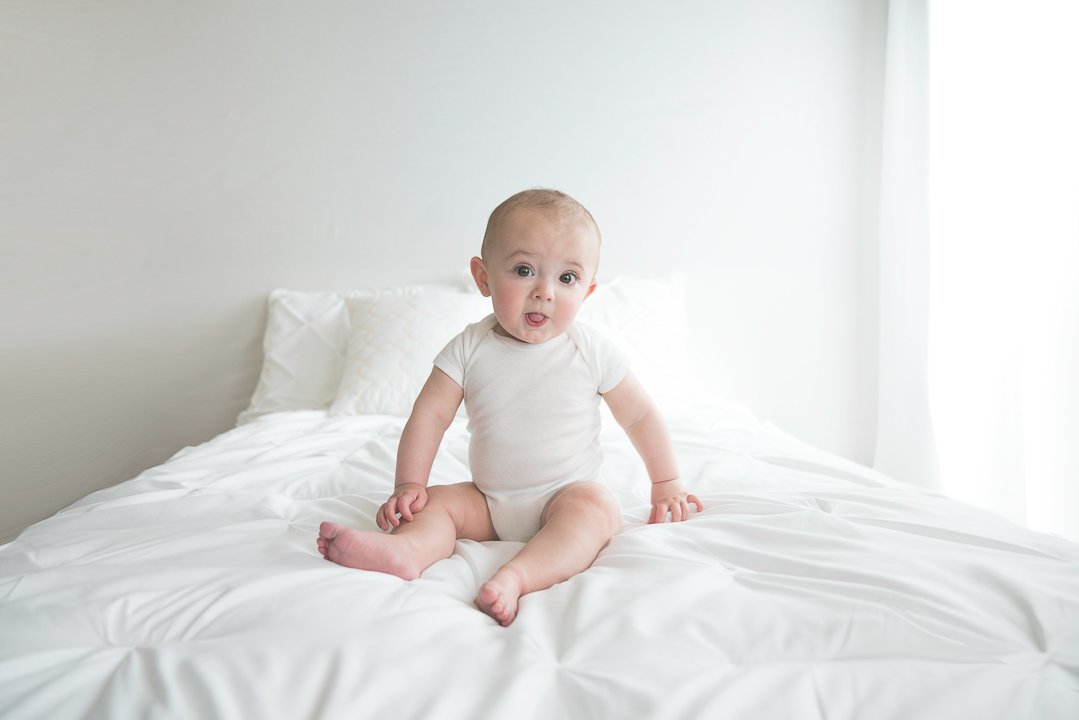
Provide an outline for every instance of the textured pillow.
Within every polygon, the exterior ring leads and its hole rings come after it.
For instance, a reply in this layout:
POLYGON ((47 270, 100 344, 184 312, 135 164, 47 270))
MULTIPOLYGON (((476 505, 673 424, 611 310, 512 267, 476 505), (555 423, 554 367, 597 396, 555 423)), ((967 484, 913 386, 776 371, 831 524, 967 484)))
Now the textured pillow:
POLYGON ((631 360, 631 370, 652 397, 659 401, 671 401, 683 398, 687 391, 686 379, 689 372, 686 288, 684 276, 677 275, 649 278, 617 277, 608 282, 600 282, 592 296, 582 306, 578 319, 600 329, 623 348, 631 360))
POLYGON ((268 300, 268 319, 263 341, 264 359, 261 375, 249 406, 237 419, 242 424, 266 413, 290 410, 327 409, 334 400, 339 384, 349 336, 350 322, 345 294, 334 292, 303 292, 279 289, 271 293, 268 300))
POLYGON ((409 416, 416 397, 431 372, 433 359, 442 348, 468 324, 479 320, 491 313, 491 302, 477 291, 465 292, 450 286, 418 286, 384 290, 348 298, 351 328, 344 369, 336 397, 330 409, 331 415, 380 414, 409 416))
MULTIPOLYGON (((330 292, 273 291, 269 298, 262 373, 249 407, 238 417, 241 424, 269 412, 330 409, 335 414, 379 413, 406 415, 430 371, 432 358, 462 327, 491 313, 490 301, 475 290, 467 291, 448 285, 402 287, 378 291, 330 292)), ((680 276, 654 278, 619 277, 602 283, 582 307, 580 319, 598 327, 623 347, 632 360, 634 372, 657 401, 682 396, 687 375, 685 283, 680 276)), ((472 284, 470 275, 462 282, 472 284)))

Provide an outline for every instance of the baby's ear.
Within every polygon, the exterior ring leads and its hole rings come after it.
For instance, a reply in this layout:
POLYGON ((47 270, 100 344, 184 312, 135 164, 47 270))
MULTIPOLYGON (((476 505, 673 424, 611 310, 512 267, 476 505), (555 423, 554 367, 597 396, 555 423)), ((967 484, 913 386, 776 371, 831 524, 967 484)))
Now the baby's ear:
POLYGON ((470 264, 470 269, 474 280, 478 289, 485 298, 491 295, 488 283, 488 277, 484 262, 480 257, 472 257, 470 264))

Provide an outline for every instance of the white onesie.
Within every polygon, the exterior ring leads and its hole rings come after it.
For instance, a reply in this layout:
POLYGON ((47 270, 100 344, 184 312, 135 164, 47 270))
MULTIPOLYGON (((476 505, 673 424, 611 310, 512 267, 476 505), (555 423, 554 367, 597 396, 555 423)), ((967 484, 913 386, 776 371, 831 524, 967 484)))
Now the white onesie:
POLYGON ((494 527, 501 540, 527 541, 539 530, 542 511, 555 492, 571 482, 597 480, 602 460, 599 442, 600 422, 600 395, 614 388, 628 372, 629 360, 614 344, 586 325, 575 323, 564 333, 543 343, 529 344, 497 334, 494 314, 469 326, 441 351, 433 363, 463 388, 470 435, 469 459, 474 483, 486 496, 494 527))

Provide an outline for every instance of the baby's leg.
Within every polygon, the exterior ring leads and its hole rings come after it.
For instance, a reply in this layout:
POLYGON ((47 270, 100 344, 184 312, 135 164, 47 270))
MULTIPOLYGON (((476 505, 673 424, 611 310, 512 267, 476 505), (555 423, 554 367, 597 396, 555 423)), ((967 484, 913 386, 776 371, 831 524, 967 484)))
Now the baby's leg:
POLYGON ((481 588, 475 602, 477 606, 505 627, 515 619, 519 597, 524 594, 548 588, 588 568, 621 525, 620 509, 616 500, 605 486, 590 482, 579 482, 565 487, 550 501, 544 512, 541 529, 516 556, 500 568, 481 588))
POLYGON ((387 573, 409 580, 414 579, 431 564, 452 554, 457 538, 463 538, 484 541, 497 539, 487 507, 485 496, 471 482, 427 488, 428 501, 423 510, 415 514, 412 522, 403 522, 389 534, 379 531, 356 530, 331 522, 322 523, 317 543, 319 551, 325 558, 344 566, 387 573))

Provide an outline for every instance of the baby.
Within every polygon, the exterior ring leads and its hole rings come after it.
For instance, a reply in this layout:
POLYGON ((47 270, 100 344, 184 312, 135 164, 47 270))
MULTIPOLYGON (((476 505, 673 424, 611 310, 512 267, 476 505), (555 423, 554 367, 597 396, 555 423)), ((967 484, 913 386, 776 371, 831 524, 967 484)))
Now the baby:
POLYGON ((595 289, 600 247, 600 232, 590 213, 578 202, 559 191, 539 189, 520 192, 500 204, 490 216, 480 255, 471 259, 471 272, 481 293, 492 300, 494 314, 468 327, 441 351, 404 427, 398 451, 394 492, 376 513, 377 525, 391 534, 357 530, 328 522, 321 524, 317 547, 325 558, 345 566, 389 573, 410 581, 436 561, 451 556, 457 539, 523 541, 525 546, 481 587, 474 604, 505 627, 514 620, 521 595, 548 588, 588 568, 621 525, 619 502, 599 480, 601 460, 599 398, 603 398, 641 456, 651 481, 650 523, 687 520, 690 504, 703 511, 702 501, 682 488, 669 436, 655 405, 628 369, 627 359, 607 339, 574 321, 582 304, 595 289), (436 452, 462 401, 466 404, 470 436, 469 459, 473 482, 426 488, 436 452))

